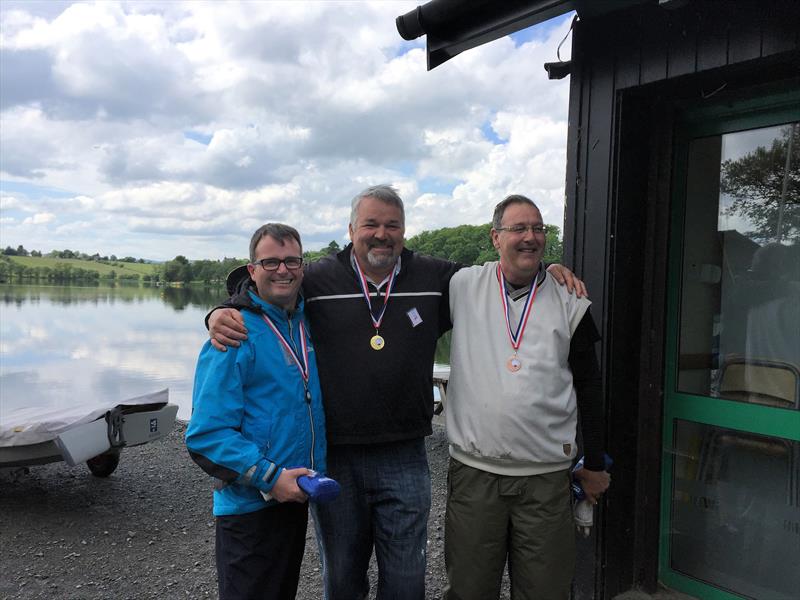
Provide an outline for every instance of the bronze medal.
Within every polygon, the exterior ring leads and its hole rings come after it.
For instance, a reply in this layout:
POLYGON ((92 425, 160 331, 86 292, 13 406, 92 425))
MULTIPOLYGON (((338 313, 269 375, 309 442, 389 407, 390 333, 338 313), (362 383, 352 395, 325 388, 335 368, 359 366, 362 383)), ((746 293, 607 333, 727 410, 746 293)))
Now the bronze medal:
POLYGON ((509 372, 515 373, 521 370, 522 363, 517 355, 532 307, 533 303, 538 287, 537 275, 534 277, 530 285, 530 289, 523 307, 521 317, 515 331, 512 331, 509 306, 508 302, 505 277, 499 263, 496 268, 496 272, 504 315, 507 333, 513 349, 514 353, 506 362, 506 367, 509 372))

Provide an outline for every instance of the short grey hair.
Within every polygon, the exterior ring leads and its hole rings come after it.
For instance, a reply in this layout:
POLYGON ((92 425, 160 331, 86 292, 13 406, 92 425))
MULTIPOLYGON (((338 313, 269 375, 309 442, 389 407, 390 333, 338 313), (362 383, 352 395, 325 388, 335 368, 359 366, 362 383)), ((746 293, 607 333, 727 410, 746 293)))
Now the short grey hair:
POLYGON ((296 229, 288 225, 277 223, 267 223, 257 229, 251 238, 249 249, 249 253, 251 264, 256 260, 255 252, 257 246, 262 239, 267 236, 271 237, 283 245, 286 239, 294 239, 298 244, 302 253, 302 244, 300 236, 296 229))
POLYGON ((508 196, 495 206, 492 221, 492 227, 495 229, 499 229, 502 225, 502 219, 505 211, 510 205, 517 204, 526 204, 538 210, 539 210, 538 206, 530 199, 522 195, 515 194, 508 196))
POLYGON ((404 206, 403 202, 395 188, 387 184, 381 184, 366 188, 355 196, 352 200, 351 204, 350 225, 355 227, 357 218, 358 209, 362 200, 369 197, 375 198, 385 203, 398 208, 401 214, 402 223, 404 226, 404 206))

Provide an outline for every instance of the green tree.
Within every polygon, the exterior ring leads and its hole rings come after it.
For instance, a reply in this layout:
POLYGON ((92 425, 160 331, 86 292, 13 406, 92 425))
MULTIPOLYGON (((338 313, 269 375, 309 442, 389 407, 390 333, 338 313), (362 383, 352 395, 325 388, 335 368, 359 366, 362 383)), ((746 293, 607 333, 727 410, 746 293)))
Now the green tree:
POLYGON ((787 239, 797 239, 800 234, 800 140, 800 127, 797 123, 783 126, 781 138, 773 140, 771 147, 760 146, 737 160, 725 160, 721 166, 720 191, 733 197, 733 202, 724 210, 724 214, 741 217, 748 220, 753 229, 744 234, 760 244, 787 239))
POLYGON ((406 244, 409 248, 428 255, 470 265, 475 264, 481 264, 487 260, 495 260, 497 255, 492 246, 490 235, 491 224, 482 225, 466 225, 423 232, 407 240, 406 244))
POLYGON ((188 260, 183 255, 178 255, 172 260, 164 263, 162 273, 164 280, 168 282, 191 282, 193 278, 193 274, 192 267, 188 260))
POLYGON ((12 270, 13 268, 11 260, 3 252, 3 255, 0 255, 0 282, 9 281, 12 277, 12 270))
POLYGON ((554 225, 546 225, 546 245, 545 252, 543 256, 543 260, 548 263, 563 263, 563 243, 561 237, 561 232, 559 227, 554 225))
MULTIPOLYGON (((468 265, 476 265, 499 259, 491 241, 491 223, 480 225, 463 225, 456 227, 423 232, 407 240, 406 245, 411 249, 424 254, 468 265)), ((560 228, 554 225, 546 225, 546 246, 543 260, 549 263, 562 262, 563 246, 560 236, 560 228)))
POLYGON ((334 240, 332 240, 326 247, 321 250, 328 255, 334 255, 341 251, 339 244, 334 240))
POLYGON ((313 262, 330 255, 334 255, 340 251, 341 249, 338 243, 333 239, 327 246, 319 250, 313 251, 304 251, 303 256, 305 262, 313 262))
POLYGON ((65 282, 72 280, 72 275, 73 267, 68 263, 60 263, 56 262, 54 269, 54 281, 65 282))
POLYGON ((193 261, 192 266, 193 276, 194 280, 199 280, 209 284, 224 279, 224 275, 221 261, 203 260, 193 261))

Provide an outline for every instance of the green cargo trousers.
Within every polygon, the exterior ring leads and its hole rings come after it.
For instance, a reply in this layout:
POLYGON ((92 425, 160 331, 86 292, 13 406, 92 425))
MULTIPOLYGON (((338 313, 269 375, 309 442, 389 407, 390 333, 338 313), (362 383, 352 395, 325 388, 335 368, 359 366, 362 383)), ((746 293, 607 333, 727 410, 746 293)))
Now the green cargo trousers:
POLYGON ((448 580, 444 600, 489 600, 498 598, 505 563, 508 558, 512 600, 568 600, 575 563, 575 534, 570 494, 568 470, 532 476, 503 476, 473 468, 451 458, 448 474, 448 493, 445 530, 445 558, 448 580))

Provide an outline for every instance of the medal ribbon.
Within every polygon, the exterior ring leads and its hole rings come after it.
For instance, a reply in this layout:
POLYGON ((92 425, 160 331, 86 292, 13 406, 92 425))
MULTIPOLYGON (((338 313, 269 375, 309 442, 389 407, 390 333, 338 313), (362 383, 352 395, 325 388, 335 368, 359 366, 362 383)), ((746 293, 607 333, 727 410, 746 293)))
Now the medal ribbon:
POLYGON ((508 336, 515 354, 521 344, 522 339, 532 307, 533 303, 538 287, 538 278, 539 272, 537 271, 531 284, 531 289, 523 307, 523 312, 515 332, 512 333, 509 311, 508 296, 506 289, 506 281, 499 264, 497 266, 497 276, 500 290, 501 300, 503 307, 508 336))
POLYGON ((262 317, 273 332, 278 338, 283 347, 287 350, 298 369, 304 382, 308 383, 309 378, 308 361, 308 350, 304 325, 302 319, 300 321, 300 332, 302 356, 298 356, 294 349, 293 345, 289 343, 282 333, 267 315, 262 313, 262 317))
POLYGON ((396 273, 396 263, 392 270, 386 288, 383 306, 377 318, 374 316, 371 305, 367 280, 365 275, 359 264, 357 257, 354 256, 357 272, 359 276, 359 282, 362 292, 367 304, 374 328, 378 331, 387 307, 390 295, 394 284, 396 273))

